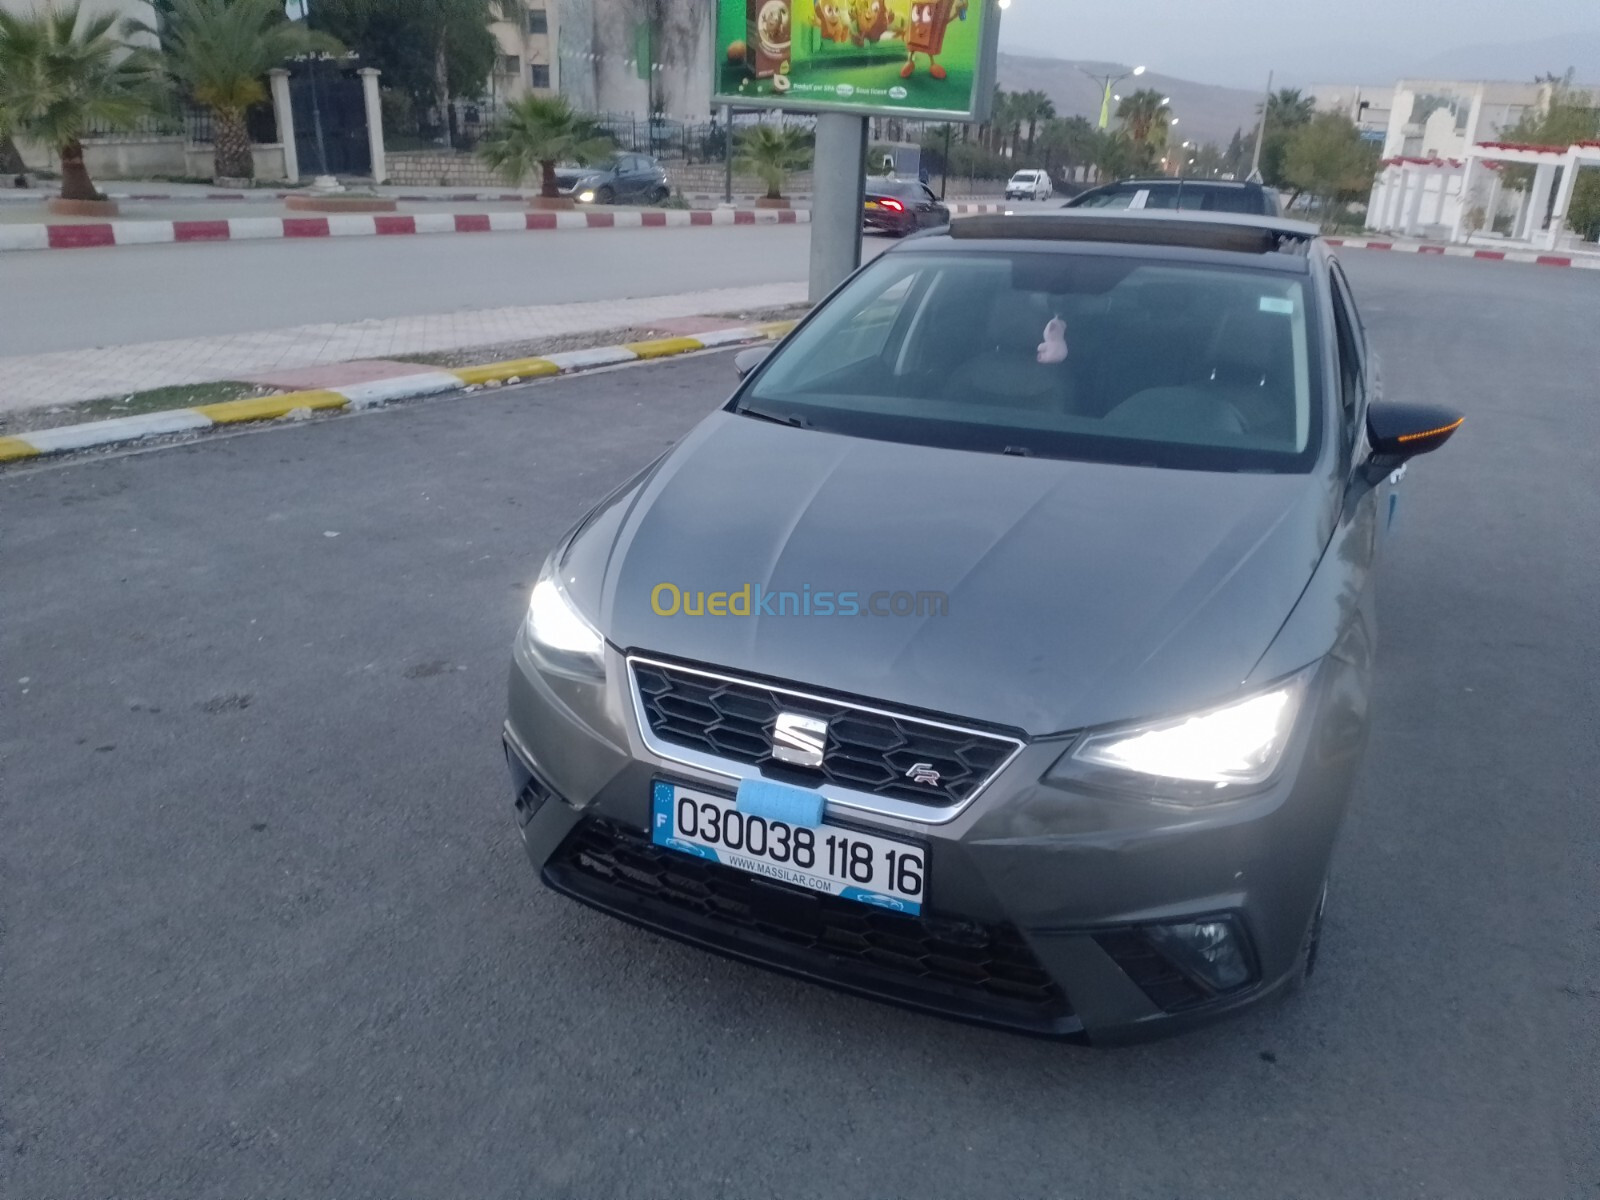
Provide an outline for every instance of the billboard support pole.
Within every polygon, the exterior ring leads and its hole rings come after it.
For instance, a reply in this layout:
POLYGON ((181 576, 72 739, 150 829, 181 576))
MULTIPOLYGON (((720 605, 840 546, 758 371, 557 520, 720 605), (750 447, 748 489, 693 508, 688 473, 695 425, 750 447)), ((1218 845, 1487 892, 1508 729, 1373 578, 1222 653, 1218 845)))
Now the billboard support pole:
POLYGON ((733 120, 733 111, 731 105, 723 105, 722 110, 724 133, 724 204, 731 206, 733 202, 733 184, 734 172, 733 168, 735 152, 733 120))
POLYGON ((868 145, 868 118, 849 113, 821 112, 816 118, 816 144, 814 157, 809 298, 812 304, 818 303, 860 265, 861 256, 866 157, 868 145))

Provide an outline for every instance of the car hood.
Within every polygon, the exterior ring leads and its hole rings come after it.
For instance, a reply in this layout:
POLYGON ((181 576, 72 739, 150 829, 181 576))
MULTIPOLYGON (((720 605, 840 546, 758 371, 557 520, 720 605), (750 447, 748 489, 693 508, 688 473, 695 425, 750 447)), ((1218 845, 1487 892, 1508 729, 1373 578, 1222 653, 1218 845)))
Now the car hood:
POLYGON ((1246 679, 1291 611, 1326 545, 1335 506, 1326 486, 1313 476, 1196 472, 1014 457, 901 445, 778 426, 718 412, 642 476, 589 516, 562 561, 569 593, 614 645, 1042 734, 1193 708, 1232 693, 1246 679), (786 591, 820 609, 820 593, 858 593, 864 609, 874 593, 945 594, 947 611, 904 616, 778 615, 786 591), (778 595, 768 616, 753 603, 751 616, 671 615, 673 592, 688 596, 721 592, 778 595))

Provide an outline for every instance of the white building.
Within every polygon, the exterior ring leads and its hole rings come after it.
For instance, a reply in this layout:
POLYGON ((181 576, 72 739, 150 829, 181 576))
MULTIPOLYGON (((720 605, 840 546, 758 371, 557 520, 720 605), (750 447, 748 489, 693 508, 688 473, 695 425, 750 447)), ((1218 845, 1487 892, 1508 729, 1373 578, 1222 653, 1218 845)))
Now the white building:
POLYGON ((1423 80, 1402 80, 1393 89, 1384 141, 1382 167, 1369 201, 1366 225, 1372 230, 1428 239, 1498 237, 1552 247, 1563 237, 1564 201, 1548 234, 1544 229, 1545 212, 1553 198, 1568 198, 1577 170, 1591 161, 1584 148, 1552 147, 1528 157, 1500 151, 1502 133, 1529 113, 1547 109, 1555 92, 1552 84, 1423 80), (1523 163, 1537 167, 1533 193, 1502 186, 1501 163, 1523 163), (1557 168, 1566 168, 1559 193, 1556 189, 1557 168))
POLYGON ((490 26, 498 45, 499 53, 489 83, 490 97, 496 104, 519 99, 529 94, 552 94, 560 89, 559 58, 555 51, 558 44, 560 18, 559 5, 553 0, 543 3, 530 3, 519 10, 509 6, 507 11, 516 14, 516 19, 497 21, 490 26))
POLYGON ((1373 87, 1356 84, 1315 84, 1307 92, 1315 100, 1317 112, 1340 112, 1357 125, 1366 140, 1383 141, 1387 135, 1394 89, 1387 87, 1373 87))

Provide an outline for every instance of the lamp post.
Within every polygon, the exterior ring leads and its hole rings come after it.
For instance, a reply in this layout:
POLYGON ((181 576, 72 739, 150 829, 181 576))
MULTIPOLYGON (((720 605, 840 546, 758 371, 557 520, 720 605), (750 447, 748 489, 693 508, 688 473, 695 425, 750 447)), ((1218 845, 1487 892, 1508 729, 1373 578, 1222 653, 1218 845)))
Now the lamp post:
POLYGON ((1102 130, 1108 129, 1113 86, 1124 78, 1143 75, 1147 69, 1143 64, 1128 71, 1106 75, 1098 75, 1080 67, 1081 72, 1102 85, 1102 103, 1098 127, 1102 130))

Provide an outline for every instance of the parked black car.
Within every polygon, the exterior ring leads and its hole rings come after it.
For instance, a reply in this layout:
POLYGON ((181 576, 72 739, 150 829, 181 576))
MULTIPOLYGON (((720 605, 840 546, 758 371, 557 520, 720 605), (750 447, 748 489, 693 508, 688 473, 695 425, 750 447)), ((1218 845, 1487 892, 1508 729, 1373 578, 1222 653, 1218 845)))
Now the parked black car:
POLYGON ((609 160, 587 167, 563 166, 557 168, 557 179, 561 195, 572 197, 581 203, 609 204, 619 202, 632 202, 658 204, 670 197, 671 191, 666 171, 656 159, 648 155, 629 152, 617 154, 609 160))
POLYGON ((1162 177, 1153 179, 1129 179, 1091 189, 1071 198, 1063 207, 1070 208, 1139 209, 1197 211, 1273 217, 1283 216, 1282 207, 1277 193, 1261 184, 1238 181, 1177 179, 1162 177))
POLYGON ((891 178, 868 179, 865 195, 863 218, 865 228, 903 236, 925 228, 947 226, 950 221, 950 211, 935 195, 930 188, 916 180, 906 180, 891 178))

